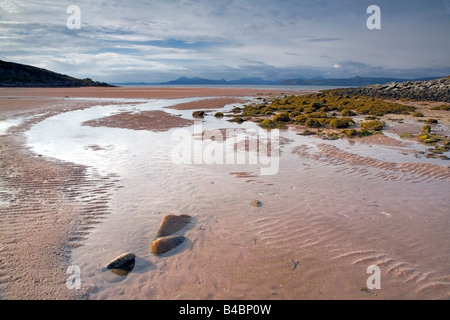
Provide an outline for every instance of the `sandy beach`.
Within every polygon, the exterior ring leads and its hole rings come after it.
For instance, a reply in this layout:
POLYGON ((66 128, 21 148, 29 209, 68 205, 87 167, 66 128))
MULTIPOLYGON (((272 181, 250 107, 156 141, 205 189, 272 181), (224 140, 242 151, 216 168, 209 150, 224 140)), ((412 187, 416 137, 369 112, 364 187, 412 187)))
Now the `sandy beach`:
MULTIPOLYGON (((205 110, 206 116, 200 120, 204 134, 242 129, 259 133, 256 123, 235 124, 213 116, 214 112, 228 110, 253 98, 265 98, 310 92, 252 89, 172 88, 123 88, 44 89, 26 88, 0 89, 0 299, 14 300, 123 299, 257 299, 271 300, 338 299, 376 300, 391 299, 450 299, 450 262, 449 203, 450 169, 448 160, 424 157, 426 147, 401 134, 418 134, 424 123, 409 115, 387 115, 383 118, 388 124, 384 134, 363 138, 326 141, 319 138, 299 135, 298 127, 281 130, 279 167, 275 174, 261 175, 262 164, 176 164, 170 161, 174 133, 190 132, 198 120, 192 117, 193 110, 205 110), (161 219, 168 214, 188 214, 194 219, 181 233, 188 239, 182 245, 169 253, 157 256, 151 252, 150 244, 155 238, 161 219), (124 252, 136 253, 136 266, 127 277, 110 280, 103 270, 106 263, 124 252), (380 269, 381 289, 366 288, 370 265, 380 269), (81 287, 74 289, 67 285, 69 265, 81 269, 81 287), (251 205, 257 199, 262 206, 251 205)), ((437 103, 421 103, 415 105, 425 118, 439 119, 434 131, 448 136, 450 132, 450 111, 429 109, 437 103)))

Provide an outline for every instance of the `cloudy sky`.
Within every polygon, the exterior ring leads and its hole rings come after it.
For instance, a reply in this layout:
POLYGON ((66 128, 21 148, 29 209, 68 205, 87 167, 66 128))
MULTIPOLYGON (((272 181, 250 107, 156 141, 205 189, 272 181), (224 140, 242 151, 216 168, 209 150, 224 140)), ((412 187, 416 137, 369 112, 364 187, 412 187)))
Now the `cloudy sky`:
POLYGON ((259 77, 265 79, 311 78, 315 77, 340 78, 363 76, 410 78, 450 75, 450 0, 317 0, 116 0, 92 1, 78 0, 0 0, 0 60, 29 64, 77 77, 109 82, 159 82, 172 80, 182 76, 232 80, 244 77, 259 77), (366 11, 370 5, 377 5, 381 10, 381 29, 370 30, 366 24, 371 14, 366 11), (69 28, 67 22, 73 22, 73 13, 66 10, 73 5, 80 7, 80 29, 69 28))

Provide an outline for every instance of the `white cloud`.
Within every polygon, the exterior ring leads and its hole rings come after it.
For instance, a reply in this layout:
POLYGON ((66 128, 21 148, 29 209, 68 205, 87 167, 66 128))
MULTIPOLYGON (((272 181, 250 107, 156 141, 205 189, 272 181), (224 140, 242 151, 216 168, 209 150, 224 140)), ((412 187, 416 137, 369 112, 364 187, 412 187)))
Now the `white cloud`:
POLYGON ((271 0, 185 0, 121 1, 117 0, 95 1, 82 0, 66 2, 54 0, 0 0, 0 49, 3 59, 40 66, 46 66, 55 71, 107 81, 118 78, 121 72, 130 78, 135 71, 136 81, 145 76, 148 81, 169 80, 168 77, 187 75, 210 77, 213 73, 220 78, 220 72, 229 79, 241 76, 281 77, 297 73, 326 76, 339 71, 342 76, 353 76, 356 71, 367 77, 372 72, 397 73, 401 70, 426 73, 437 67, 444 69, 450 66, 448 32, 450 25, 448 0, 428 2, 418 0, 398 1, 377 0, 382 12, 382 29, 370 31, 366 26, 368 4, 355 0, 328 1, 298 0, 275 1, 271 0), (81 8, 81 30, 68 30, 66 24, 68 16, 66 9, 73 3, 81 8), (344 61, 358 61, 359 67, 345 65, 344 61))

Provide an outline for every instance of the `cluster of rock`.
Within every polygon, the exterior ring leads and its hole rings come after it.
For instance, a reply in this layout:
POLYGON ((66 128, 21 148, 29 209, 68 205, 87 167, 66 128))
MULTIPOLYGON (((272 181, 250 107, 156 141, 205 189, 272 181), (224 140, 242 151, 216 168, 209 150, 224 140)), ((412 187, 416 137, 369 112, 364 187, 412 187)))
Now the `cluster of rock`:
POLYGON ((391 99, 410 99, 420 101, 431 101, 450 102, 450 75, 449 77, 427 81, 408 81, 399 83, 395 82, 388 83, 383 85, 379 84, 355 88, 347 88, 336 90, 341 94, 353 96, 358 95, 391 99))
MULTIPOLYGON (((172 214, 164 217, 159 227, 156 240, 151 243, 152 252, 157 255, 165 253, 175 248, 179 245, 184 242, 186 238, 184 236, 175 234, 191 222, 191 217, 188 215, 172 215, 172 214)), ((129 274, 134 269, 136 256, 134 253, 128 252, 122 254, 115 258, 106 265, 104 271, 109 271, 118 276, 123 277, 129 274)), ((111 282, 120 280, 121 279, 107 276, 106 280, 111 282)))
POLYGON ((185 241, 185 237, 181 235, 172 235, 183 228, 192 221, 190 215, 168 215, 163 218, 161 223, 157 234, 158 238, 152 242, 152 252, 156 254, 161 254, 169 251, 176 247, 185 241))

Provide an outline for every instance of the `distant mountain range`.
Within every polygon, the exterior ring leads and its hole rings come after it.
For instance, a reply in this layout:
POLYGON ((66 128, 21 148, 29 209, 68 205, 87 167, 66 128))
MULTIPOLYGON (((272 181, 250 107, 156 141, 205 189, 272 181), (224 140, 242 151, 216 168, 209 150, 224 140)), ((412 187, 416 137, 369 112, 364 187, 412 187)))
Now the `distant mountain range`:
POLYGON ((112 85, 101 82, 94 81, 90 78, 80 79, 57 73, 44 69, 26 65, 10 62, 0 60, 0 87, 107 87, 112 85))
POLYGON ((53 72, 42 68, 10 62, 0 60, 0 87, 86 87, 90 86, 99 87, 108 87, 116 85, 120 86, 125 85, 131 86, 160 85, 259 85, 280 85, 287 86, 291 85, 316 86, 360 87, 370 85, 391 83, 391 82, 420 81, 427 81, 440 78, 405 79, 389 78, 358 77, 343 79, 308 79, 266 80, 259 78, 243 78, 236 80, 228 80, 222 79, 218 80, 214 80, 196 77, 192 78, 182 77, 172 81, 159 83, 133 82, 108 84, 103 82, 94 81, 89 78, 83 79, 79 79, 66 75, 53 72))
POLYGON ((224 79, 214 80, 197 77, 191 78, 185 77, 181 77, 173 81, 158 83, 147 83, 143 82, 137 83, 114 83, 117 85, 280 85, 287 86, 291 85, 312 86, 330 86, 355 87, 379 84, 384 84, 392 82, 419 81, 426 81, 436 79, 441 77, 414 79, 407 79, 375 77, 359 77, 336 79, 291 79, 279 81, 264 80, 260 78, 244 78, 229 81, 224 79))
POLYGON ((242 79, 228 81, 224 79, 217 80, 213 80, 196 77, 192 78, 182 77, 175 80, 167 82, 161 83, 159 84, 168 85, 177 85, 181 84, 186 85, 190 84, 195 85, 274 85, 279 84, 274 81, 264 80, 260 78, 240 78, 242 79))

